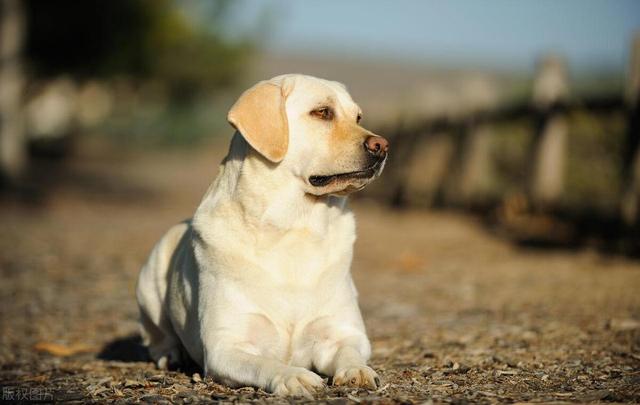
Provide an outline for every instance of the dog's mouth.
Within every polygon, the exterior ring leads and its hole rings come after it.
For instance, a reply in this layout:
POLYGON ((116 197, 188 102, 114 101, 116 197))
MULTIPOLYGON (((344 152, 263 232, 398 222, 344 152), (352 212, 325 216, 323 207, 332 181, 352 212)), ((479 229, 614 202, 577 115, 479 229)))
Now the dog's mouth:
POLYGON ((314 175, 309 177, 309 183, 315 187, 321 187, 326 186, 336 181, 359 179, 369 179, 374 177, 384 164, 386 160, 386 156, 384 159, 377 160, 374 164, 362 170, 350 172, 328 175, 314 175))

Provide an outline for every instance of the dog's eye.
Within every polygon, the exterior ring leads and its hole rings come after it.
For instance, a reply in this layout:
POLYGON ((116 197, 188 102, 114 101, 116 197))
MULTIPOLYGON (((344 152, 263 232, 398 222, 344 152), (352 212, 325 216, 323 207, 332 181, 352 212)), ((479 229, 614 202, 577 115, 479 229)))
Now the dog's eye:
POLYGON ((358 114, 357 117, 356 122, 358 123, 360 122, 362 118, 362 114, 358 114))
POLYGON ((333 110, 331 108, 327 107, 323 107, 312 110, 310 113, 313 117, 319 118, 323 120, 332 120, 334 116, 333 110))

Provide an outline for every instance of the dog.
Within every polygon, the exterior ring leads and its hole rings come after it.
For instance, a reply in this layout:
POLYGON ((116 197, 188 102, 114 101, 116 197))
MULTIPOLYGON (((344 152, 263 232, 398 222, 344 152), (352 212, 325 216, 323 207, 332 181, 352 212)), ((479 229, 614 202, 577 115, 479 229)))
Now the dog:
POLYGON ((381 173, 386 162, 389 145, 387 141, 360 126, 361 110, 341 83, 291 73, 260 82, 242 94, 230 110, 227 118, 236 131, 215 180, 206 192, 192 219, 172 227, 155 246, 139 275, 136 293, 141 315, 141 334, 152 358, 160 369, 180 363, 187 355, 215 380, 233 387, 254 386, 276 394, 309 397, 326 383, 320 375, 332 377, 332 384, 375 389, 380 383, 376 372, 366 364, 372 352, 357 301, 357 293, 350 272, 355 235, 355 218, 346 205, 347 195, 363 188, 381 173))

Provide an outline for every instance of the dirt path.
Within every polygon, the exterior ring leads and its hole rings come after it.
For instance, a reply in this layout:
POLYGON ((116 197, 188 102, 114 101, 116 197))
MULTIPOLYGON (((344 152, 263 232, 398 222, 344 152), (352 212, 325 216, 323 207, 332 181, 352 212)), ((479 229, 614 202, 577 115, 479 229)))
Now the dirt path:
MULTIPOLYGON (((590 401, 640 402, 640 263, 586 252, 521 250, 486 233, 473 219, 447 213, 393 212, 361 201, 353 205, 360 229, 353 269, 361 297, 361 305, 374 349, 372 364, 382 377, 383 387, 377 392, 330 388, 320 396, 323 401, 442 402, 590 401)), ((136 273, 154 243, 167 227, 191 214, 216 171, 222 150, 209 149, 197 154, 157 154, 117 159, 90 152, 72 164, 43 207, 29 207, 5 201, 0 204, 0 270, 3 278, 0 293, 0 383, 3 399, 42 399, 64 401, 214 401, 283 401, 252 388, 232 390, 181 372, 159 372, 147 360, 137 341, 137 311, 133 293, 136 273)))

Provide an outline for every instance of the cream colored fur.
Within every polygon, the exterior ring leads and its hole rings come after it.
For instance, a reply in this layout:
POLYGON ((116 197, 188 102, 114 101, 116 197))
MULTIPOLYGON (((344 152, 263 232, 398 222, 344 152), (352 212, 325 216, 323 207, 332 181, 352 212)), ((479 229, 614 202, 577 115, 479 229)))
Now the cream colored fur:
MULTIPOLYGON (((183 350, 214 379, 233 386, 256 386, 277 394, 309 396, 325 384, 319 374, 332 377, 333 383, 375 388, 379 382, 376 373, 366 364, 371 351, 357 302, 357 294, 350 272, 355 232, 354 216, 346 207, 346 194, 363 187, 382 171, 381 165, 373 177, 336 180, 322 187, 315 187, 309 183, 310 176, 351 172, 362 169, 367 156, 362 141, 372 134, 355 123, 360 110, 341 84, 301 75, 286 75, 262 82, 242 96, 228 117, 236 129, 251 128, 252 134, 236 132, 216 179, 204 196, 192 219, 171 228, 154 248, 139 277, 136 296, 140 307, 143 339, 159 368, 180 361, 183 350), (279 119, 271 100, 261 100, 262 94, 273 94, 281 98, 286 145, 272 143, 284 134, 261 134, 261 119, 279 119), (320 120, 309 113, 312 109, 329 104, 336 114, 332 122, 320 120), (281 92, 253 91, 259 86, 276 86, 281 92), (273 152, 258 150, 263 144, 273 152)), ((281 123, 268 126, 270 131, 281 127, 281 123)))

